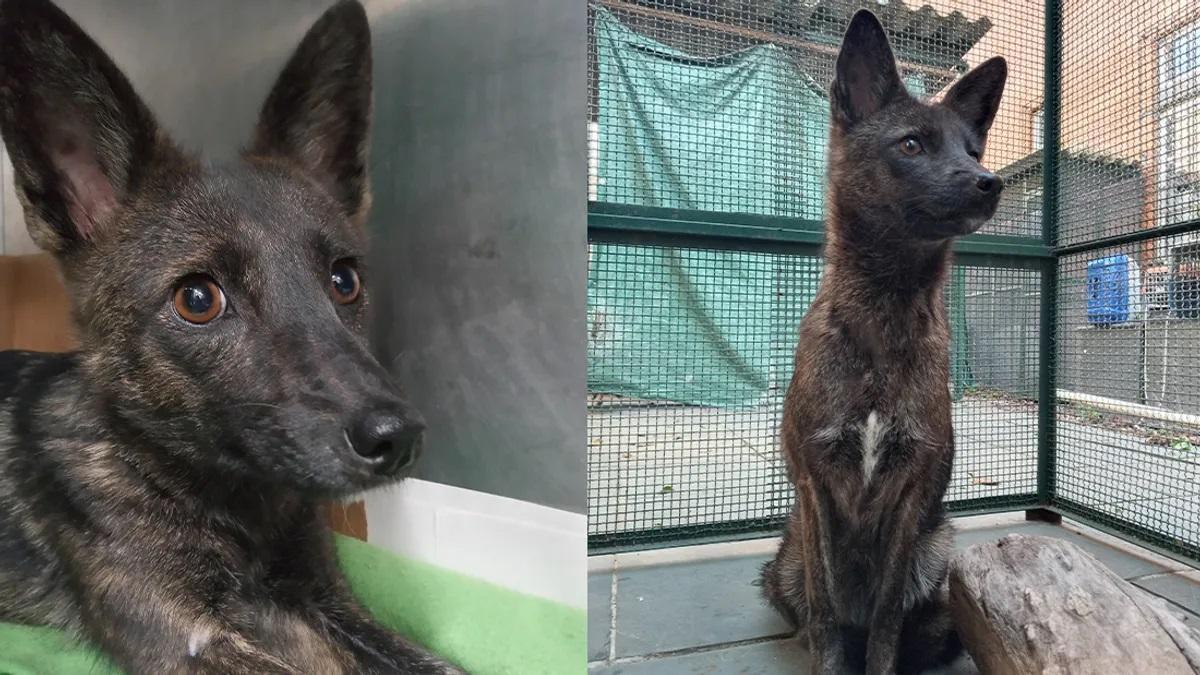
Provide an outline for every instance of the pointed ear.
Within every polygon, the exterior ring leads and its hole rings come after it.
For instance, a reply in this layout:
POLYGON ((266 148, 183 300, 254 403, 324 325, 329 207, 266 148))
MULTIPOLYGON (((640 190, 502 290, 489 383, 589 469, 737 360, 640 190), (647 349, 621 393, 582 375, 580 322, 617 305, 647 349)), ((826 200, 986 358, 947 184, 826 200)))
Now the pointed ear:
POLYGON ((42 248, 57 253, 65 253, 99 236, 117 212, 159 162, 177 151, 161 133, 151 113, 110 58, 72 20, 47 0, 3 0, 0 4, 0 130, 13 164, 16 189, 24 206, 29 233, 42 248))
POLYGON ((325 12, 307 33, 285 67, 263 106, 250 153, 256 155, 282 159, 306 173, 334 197, 351 220, 362 223, 369 208, 370 192, 367 159, 371 110, 371 50, 369 24, 363 7, 356 0, 342 0, 325 12))
POLYGON ((908 95, 897 71, 894 55, 882 25, 873 13, 864 9, 855 13, 846 32, 836 63, 835 78, 831 88, 831 106, 835 123, 846 129, 868 118, 896 98, 908 95))
POLYGON ((943 104, 956 112, 975 128, 981 139, 985 137, 996 115, 1007 77, 1007 67, 1005 59, 1001 57, 994 57, 970 71, 951 87, 943 99, 943 104))

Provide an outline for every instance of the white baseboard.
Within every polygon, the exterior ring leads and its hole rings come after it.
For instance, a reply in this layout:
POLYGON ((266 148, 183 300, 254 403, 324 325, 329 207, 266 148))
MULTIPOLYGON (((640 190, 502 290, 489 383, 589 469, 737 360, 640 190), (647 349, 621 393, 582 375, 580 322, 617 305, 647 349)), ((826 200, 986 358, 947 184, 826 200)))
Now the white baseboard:
POLYGON ((369 542, 393 552, 494 583, 516 591, 556 601, 581 609, 586 609, 586 516, 509 498, 411 478, 396 486, 365 495, 369 542))

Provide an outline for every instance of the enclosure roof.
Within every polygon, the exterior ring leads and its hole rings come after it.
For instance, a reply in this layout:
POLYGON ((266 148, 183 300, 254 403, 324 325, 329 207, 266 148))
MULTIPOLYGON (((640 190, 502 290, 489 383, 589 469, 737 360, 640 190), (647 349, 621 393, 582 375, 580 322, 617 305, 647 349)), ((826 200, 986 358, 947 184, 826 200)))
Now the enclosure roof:
MULTIPOLYGON (((775 37, 791 41, 797 40, 837 48, 851 17, 864 3, 860 0, 600 0, 599 5, 615 10, 654 12, 660 19, 669 14, 689 17, 699 22, 712 22, 762 33, 763 42, 775 37)), ((870 3, 871 10, 881 18, 900 58, 932 66, 962 69, 961 59, 993 25, 987 17, 971 20, 958 11, 942 14, 928 4, 915 10, 898 0, 883 4, 870 3)), ((698 43, 692 35, 685 44, 672 44, 677 48, 694 50, 698 43)), ((658 39, 671 43, 668 36, 654 35, 658 39)))
MULTIPOLYGON (((942 14, 928 4, 914 10, 901 1, 875 4, 870 8, 882 21, 897 52, 908 58, 933 64, 955 65, 992 27, 992 21, 985 16, 973 21, 958 11, 942 14)), ((827 37, 834 44, 840 44, 842 32, 852 16, 864 3, 858 0, 817 0, 811 7, 807 31, 832 30, 827 37)), ((761 0, 756 0, 750 4, 764 5, 771 4, 761 0)), ((808 2, 785 3, 803 5, 808 2)), ((731 0, 716 0, 732 4, 731 0)))

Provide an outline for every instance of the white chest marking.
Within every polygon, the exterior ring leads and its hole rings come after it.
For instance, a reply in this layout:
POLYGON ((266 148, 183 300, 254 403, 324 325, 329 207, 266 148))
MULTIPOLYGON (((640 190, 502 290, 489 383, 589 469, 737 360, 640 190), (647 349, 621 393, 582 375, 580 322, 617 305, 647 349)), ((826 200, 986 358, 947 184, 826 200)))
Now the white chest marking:
POLYGON ((209 631, 201 627, 197 627, 193 633, 189 636, 188 645, 188 655, 195 658, 207 645, 211 639, 211 635, 209 631))
POLYGON ((888 424, 880 418, 877 412, 872 409, 861 427, 862 451, 862 465, 864 485, 869 484, 875 469, 879 455, 881 441, 888 428, 888 424))

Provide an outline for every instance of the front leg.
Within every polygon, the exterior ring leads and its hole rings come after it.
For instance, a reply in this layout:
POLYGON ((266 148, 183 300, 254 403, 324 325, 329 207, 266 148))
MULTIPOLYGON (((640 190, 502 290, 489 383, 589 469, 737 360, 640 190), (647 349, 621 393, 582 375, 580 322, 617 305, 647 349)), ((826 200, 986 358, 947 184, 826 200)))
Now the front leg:
POLYGON ((355 673, 383 675, 401 673, 408 675, 466 675, 466 671, 436 656, 377 623, 352 597, 327 598, 321 609, 328 633, 354 656, 356 666, 355 673))
POLYGON ((199 587, 177 581, 188 577, 130 565, 114 565, 112 560, 98 557, 79 567, 82 593, 78 599, 85 634, 93 640, 122 668, 133 675, 178 673, 223 675, 229 673, 260 673, 276 675, 301 675, 326 666, 321 672, 341 672, 341 661, 333 649, 323 649, 320 642, 314 641, 305 648, 306 662, 286 656, 273 644, 262 639, 255 631, 254 618, 263 614, 262 608, 233 598, 225 598, 214 604, 199 587))
POLYGON ((352 656, 355 666, 352 672, 366 674, 465 675, 465 671, 409 641, 375 621, 352 594, 338 564, 332 536, 323 519, 313 519, 306 528, 296 532, 291 539, 289 555, 299 556, 307 563, 299 568, 290 568, 285 587, 295 603, 307 607, 324 632, 352 656))
POLYGON ((825 556, 829 554, 826 544, 828 540, 828 519, 822 510, 822 504, 811 483, 811 479, 803 479, 797 482, 799 509, 802 519, 801 531, 803 538, 805 586, 805 593, 808 603, 807 627, 812 663, 811 671, 815 675, 842 675, 848 671, 843 641, 836 614, 833 609, 825 556))
POLYGON ((909 500, 902 505, 889 530, 889 541, 881 561, 886 561, 889 572, 882 578, 870 619, 866 658, 866 675, 890 675, 896 673, 899 642, 905 617, 904 598, 910 578, 919 522, 923 504, 909 500))

